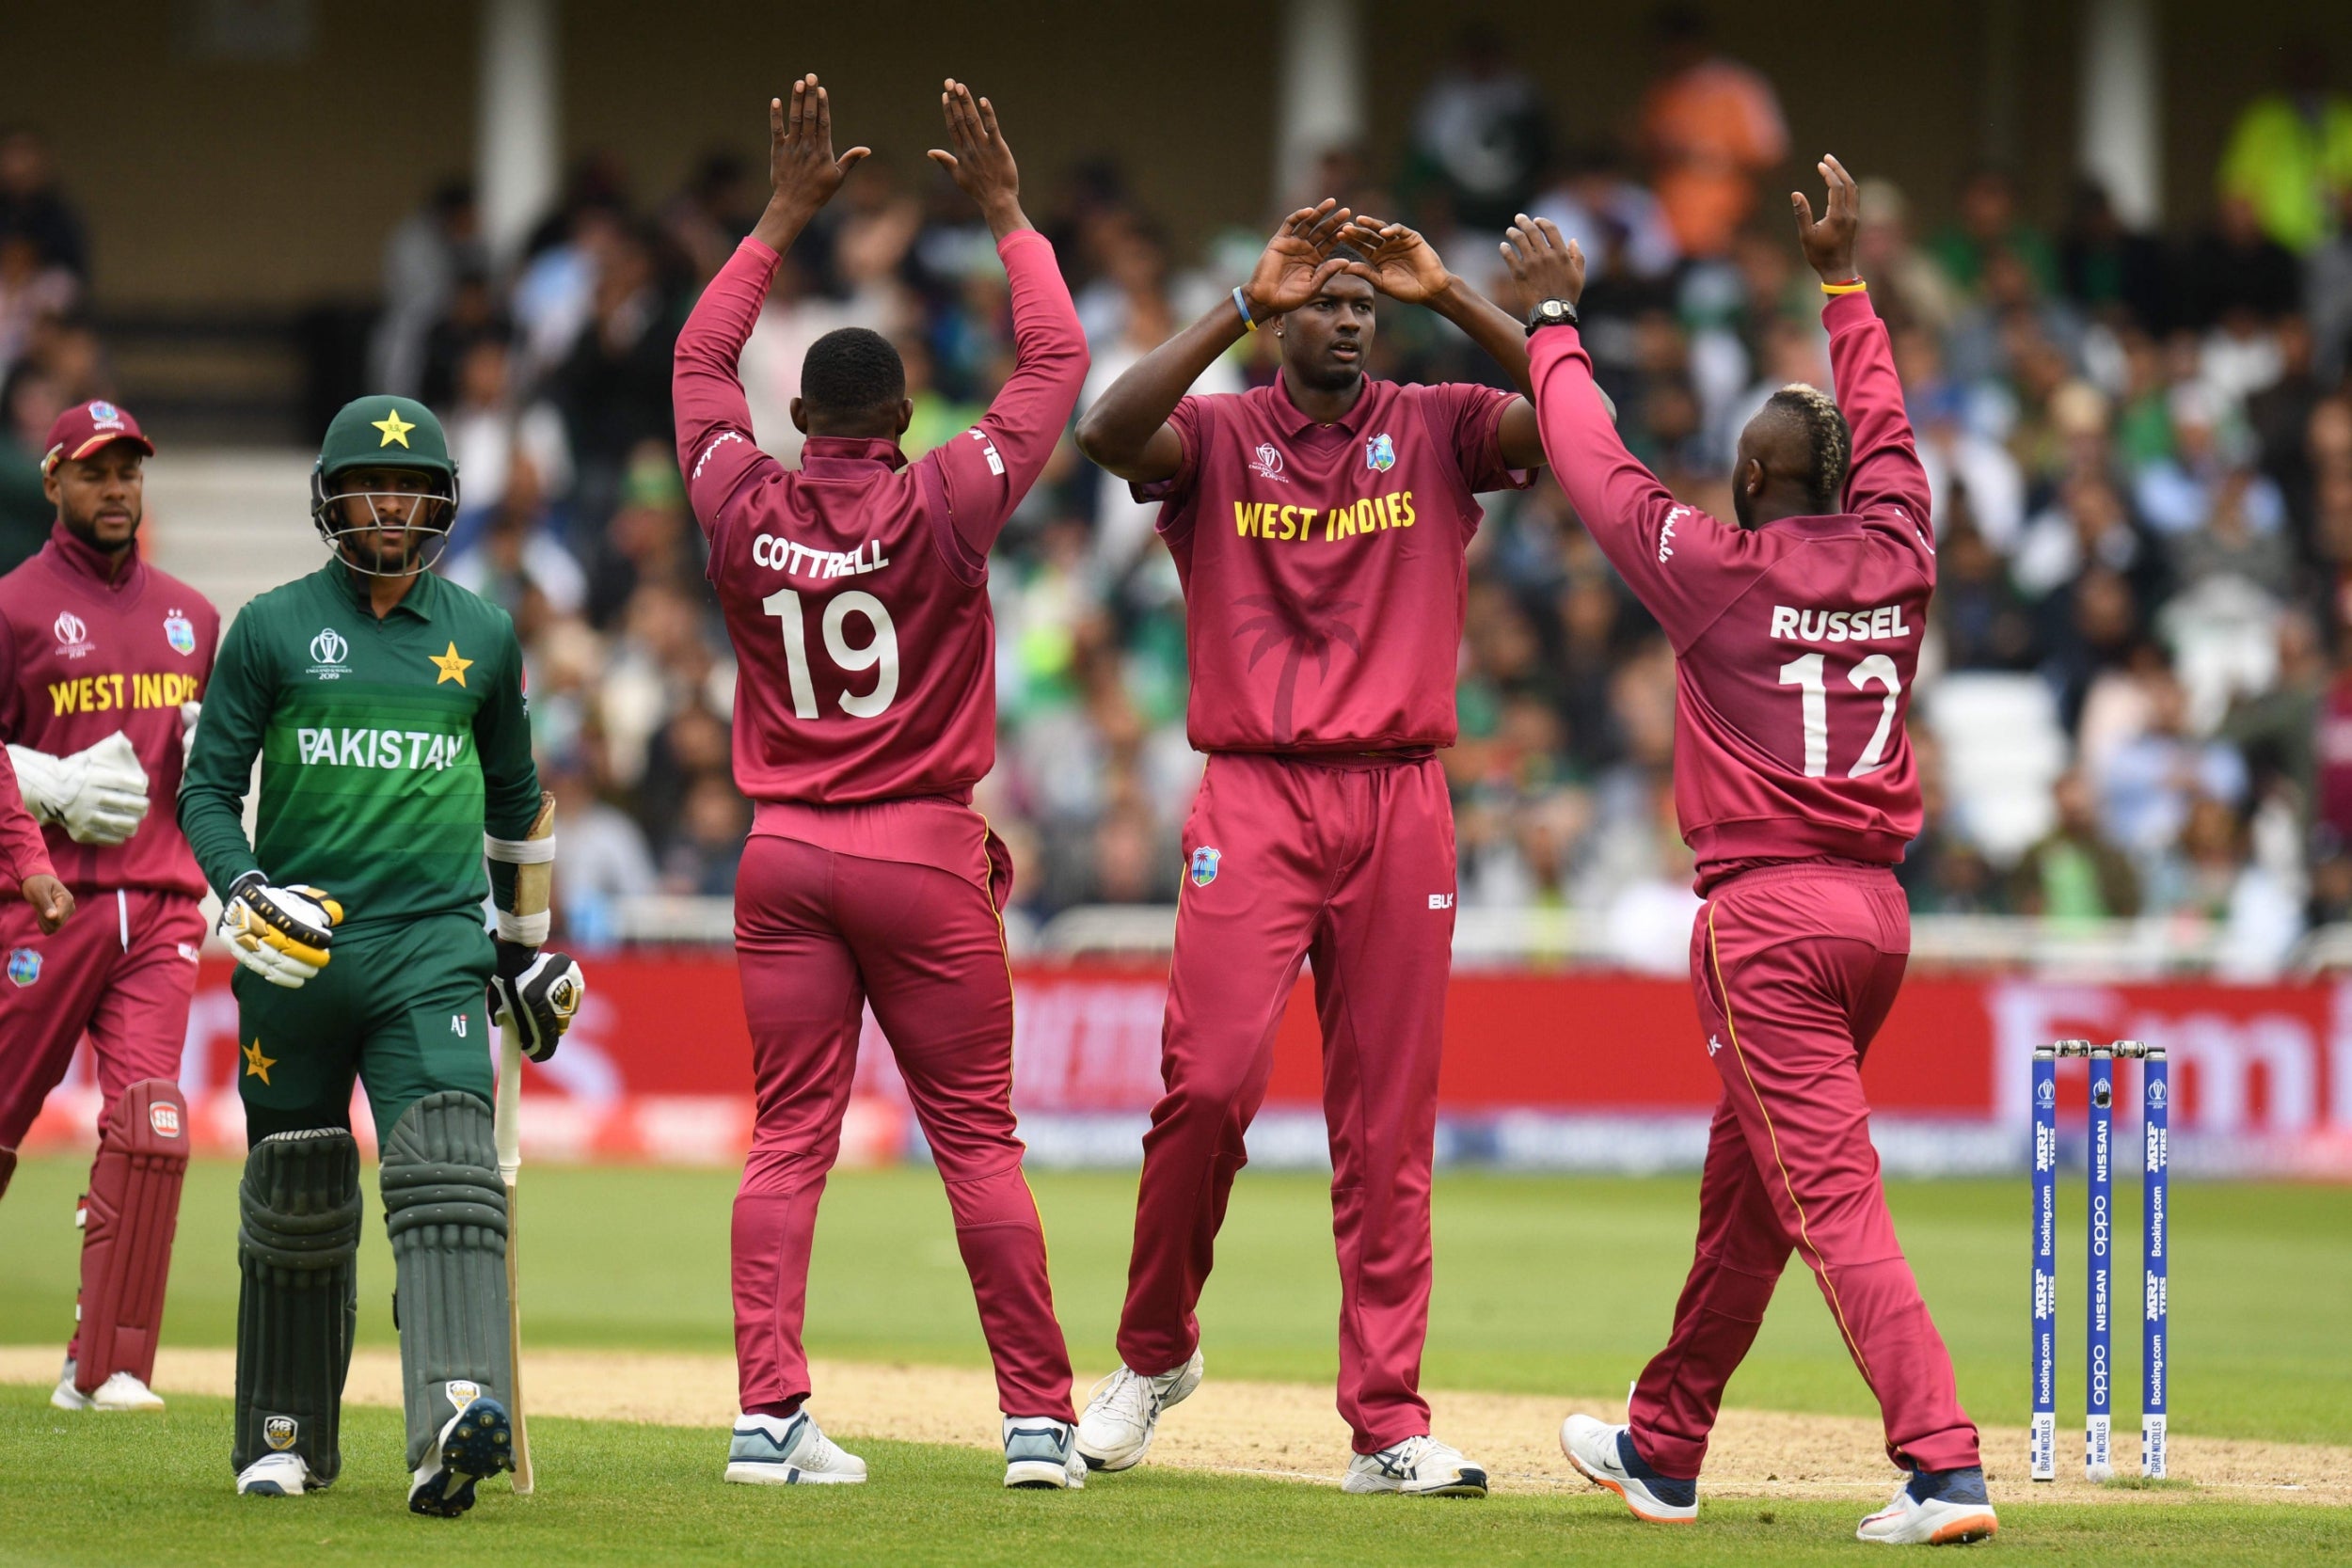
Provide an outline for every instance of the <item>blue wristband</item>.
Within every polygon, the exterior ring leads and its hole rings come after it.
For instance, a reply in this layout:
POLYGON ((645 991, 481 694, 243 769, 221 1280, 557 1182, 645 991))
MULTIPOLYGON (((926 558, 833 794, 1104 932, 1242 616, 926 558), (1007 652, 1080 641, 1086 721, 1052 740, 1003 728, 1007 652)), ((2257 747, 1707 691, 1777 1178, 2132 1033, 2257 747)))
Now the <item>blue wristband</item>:
POLYGON ((1257 331, 1258 325, 1249 311, 1242 287, 1235 287, 1232 292, 1232 297, 1247 329, 1252 332, 1257 331))

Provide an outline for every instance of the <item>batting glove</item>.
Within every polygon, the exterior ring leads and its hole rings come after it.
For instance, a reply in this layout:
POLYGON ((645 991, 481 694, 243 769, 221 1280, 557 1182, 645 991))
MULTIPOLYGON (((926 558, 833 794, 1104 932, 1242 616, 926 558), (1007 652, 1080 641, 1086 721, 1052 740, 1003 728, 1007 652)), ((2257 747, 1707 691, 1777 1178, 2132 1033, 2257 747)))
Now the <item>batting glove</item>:
POLYGON ((63 825, 73 842, 107 846, 121 844, 135 832, 149 812, 148 778, 128 737, 119 730, 86 750, 61 757, 17 746, 8 748, 28 808, 40 821, 63 825))
POLYGON ((501 941, 498 944, 498 973, 488 987, 488 1004, 494 1023, 504 1029, 518 1031, 520 1053, 536 1065, 550 1058, 585 1000, 585 978, 578 963, 567 955, 501 941))
POLYGON ((218 931, 239 963, 273 985, 291 990, 300 987, 327 964, 333 930, 344 918, 342 905, 322 890, 303 884, 281 888, 267 885, 261 872, 250 872, 234 883, 223 907, 218 931))
POLYGON ((192 701, 181 704, 179 709, 183 729, 183 771, 192 755, 192 751, 202 703, 192 701))

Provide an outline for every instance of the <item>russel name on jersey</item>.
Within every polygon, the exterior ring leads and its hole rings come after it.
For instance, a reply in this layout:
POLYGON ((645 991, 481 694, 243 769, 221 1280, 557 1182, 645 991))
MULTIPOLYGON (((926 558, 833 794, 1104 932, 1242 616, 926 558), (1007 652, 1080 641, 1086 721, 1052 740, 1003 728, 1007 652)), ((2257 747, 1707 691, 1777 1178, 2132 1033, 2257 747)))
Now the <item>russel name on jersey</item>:
POLYGON ((1354 541, 1384 531, 1411 528, 1417 519, 1410 490, 1399 490, 1326 508, 1279 504, 1269 501, 1234 501, 1235 527, 1238 536, 1276 542, 1315 538, 1322 542, 1354 541))
POLYGON ((755 565, 781 570, 787 575, 820 580, 864 574, 885 568, 890 564, 878 539, 868 539, 854 551, 845 552, 812 548, 787 538, 763 532, 755 536, 750 552, 755 565))
POLYGON ((53 702, 53 717, 126 709, 174 708, 197 698, 202 682, 194 675, 166 672, 151 673, 103 673, 46 684, 53 702))
POLYGON ((300 761, 306 765, 319 764, 388 769, 440 770, 459 764, 468 754, 469 736, 463 732, 449 734, 384 728, 298 727, 296 733, 300 761))
POLYGON ((1769 636, 1774 640, 1829 643, 1901 641, 1917 629, 1904 620, 1903 607, 1899 603, 1846 610, 1802 610, 1777 605, 1772 608, 1769 636))

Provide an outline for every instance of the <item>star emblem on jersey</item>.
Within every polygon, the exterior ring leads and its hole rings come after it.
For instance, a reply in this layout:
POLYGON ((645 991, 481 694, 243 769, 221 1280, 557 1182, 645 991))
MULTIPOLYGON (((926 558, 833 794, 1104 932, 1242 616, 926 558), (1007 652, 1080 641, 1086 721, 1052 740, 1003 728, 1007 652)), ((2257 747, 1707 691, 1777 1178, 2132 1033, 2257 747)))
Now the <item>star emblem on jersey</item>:
POLYGON ((240 1049, 245 1060, 244 1076, 259 1078, 265 1086, 270 1084, 269 1069, 277 1065, 277 1059, 267 1057, 262 1053, 258 1037, 251 1044, 240 1049))
POLYGON ((1195 849, 1190 859, 1188 871, 1189 879, 1195 886, 1205 887, 1215 880, 1218 873, 1221 856, 1217 848, 1204 846, 1195 849))
POLYGON ((436 686, 454 679, 462 688, 467 685, 464 673, 474 662, 460 656, 452 640, 444 656, 426 656, 438 672, 436 686))
POLYGON ((382 433, 379 449, 396 444, 405 449, 410 448, 407 434, 416 427, 412 422, 405 421, 396 409, 390 409, 384 420, 369 422, 382 433))
POLYGON ((1396 454, 1391 438, 1386 432, 1369 438, 1366 450, 1367 467, 1374 472, 1385 472, 1393 467, 1396 461, 1396 454))

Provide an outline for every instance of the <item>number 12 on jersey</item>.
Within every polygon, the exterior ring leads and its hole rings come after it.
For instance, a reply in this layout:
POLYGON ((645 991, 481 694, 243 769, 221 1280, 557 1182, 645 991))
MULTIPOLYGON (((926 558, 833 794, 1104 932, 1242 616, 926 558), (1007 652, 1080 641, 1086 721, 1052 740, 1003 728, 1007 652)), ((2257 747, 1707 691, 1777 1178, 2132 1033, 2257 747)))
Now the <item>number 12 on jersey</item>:
MULTIPOLYGON (((1779 684, 1801 688, 1805 777, 1824 777, 1828 768, 1828 689, 1825 679, 1826 656, 1816 651, 1794 659, 1779 668, 1779 684)), ((1894 660, 1884 654, 1871 654, 1855 664, 1847 675, 1848 683, 1857 692, 1874 682, 1883 686, 1885 691, 1875 729, 1861 754, 1845 776, 1858 780, 1883 766, 1902 682, 1894 660)))
MULTIPOLYGON (((821 638, 832 663, 845 673, 878 671, 874 688, 861 694, 844 688, 837 700, 840 709, 854 718, 872 718, 886 710, 896 696, 899 675, 899 650, 893 621, 882 601, 863 591, 848 591, 835 594, 825 606, 821 621, 821 638), (845 634, 846 622, 852 613, 866 619, 872 636, 861 645, 850 645, 845 634)), ((802 599, 798 591, 786 588, 762 600, 764 613, 780 620, 795 717, 815 720, 820 716, 809 665, 802 599)))

